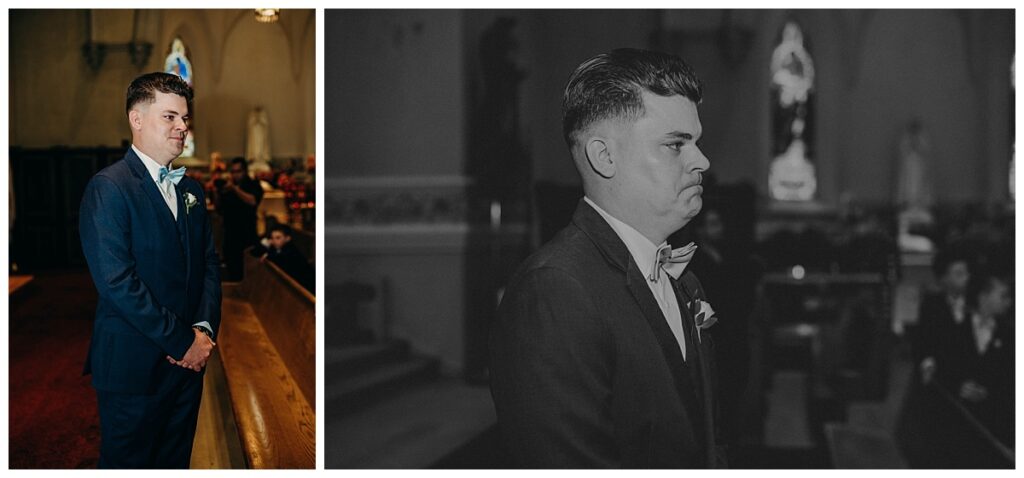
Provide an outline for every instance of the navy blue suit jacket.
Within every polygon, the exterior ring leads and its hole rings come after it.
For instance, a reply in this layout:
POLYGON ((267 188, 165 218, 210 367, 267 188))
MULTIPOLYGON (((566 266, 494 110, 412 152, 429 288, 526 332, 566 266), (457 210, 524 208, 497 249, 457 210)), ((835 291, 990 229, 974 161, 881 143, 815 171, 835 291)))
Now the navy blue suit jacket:
MULTIPOLYGON (((570 224, 522 264, 509 283, 491 330, 490 353, 491 389, 503 442, 515 466, 534 468, 699 468, 720 465, 714 432, 714 348, 709 330, 704 330, 697 347, 688 347, 686 363, 665 317, 626 246, 597 211, 581 200, 570 224)), ((673 283, 684 321, 693 321, 692 300, 706 297, 696 277, 690 271, 673 283)))
POLYGON ((83 251, 99 295, 92 339, 84 373, 92 373, 92 384, 97 390, 131 393, 153 393, 161 381, 178 367, 166 361, 165 356, 181 359, 194 341, 193 324, 207 320, 215 335, 219 325, 221 307, 220 262, 215 250, 202 187, 197 181, 185 176, 176 187, 178 217, 175 219, 140 158, 129 148, 124 159, 100 171, 88 183, 81 204, 79 225, 83 251), (188 193, 195 198, 195 204, 188 208, 184 199, 188 193))

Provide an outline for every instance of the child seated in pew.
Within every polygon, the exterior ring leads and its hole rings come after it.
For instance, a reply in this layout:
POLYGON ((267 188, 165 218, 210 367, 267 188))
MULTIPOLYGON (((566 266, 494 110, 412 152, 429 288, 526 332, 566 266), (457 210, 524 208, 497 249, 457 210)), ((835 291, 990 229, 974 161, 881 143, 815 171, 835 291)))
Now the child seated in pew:
POLYGON ((306 258, 292 242, 292 229, 289 225, 277 223, 271 226, 267 235, 253 250, 254 255, 260 257, 261 262, 271 261, 312 294, 315 294, 315 271, 306 258))

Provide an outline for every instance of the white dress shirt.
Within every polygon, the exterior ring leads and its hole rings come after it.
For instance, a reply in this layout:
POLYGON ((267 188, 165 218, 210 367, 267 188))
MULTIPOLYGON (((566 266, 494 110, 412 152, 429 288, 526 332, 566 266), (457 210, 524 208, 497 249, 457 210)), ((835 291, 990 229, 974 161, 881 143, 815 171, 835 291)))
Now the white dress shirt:
POLYGON ((976 350, 980 354, 984 354, 987 350, 992 340, 996 326, 996 321, 993 317, 985 318, 975 312, 972 316, 972 325, 974 332, 976 350))
POLYGON ((170 180, 166 179, 162 182, 158 179, 161 165, 140 150, 133 144, 132 148, 142 161, 168 206, 175 220, 177 219, 177 208, 176 187, 170 180))
POLYGON ((966 315, 966 308, 965 297, 961 295, 954 297, 947 294, 946 299, 956 324, 959 325, 963 323, 966 315))
POLYGON ((685 362, 686 352, 686 343, 682 323, 681 313, 678 302, 670 281, 670 277, 663 268, 658 268, 658 281, 649 280, 649 273, 653 268, 657 252, 666 242, 658 245, 654 244, 634 228, 612 216, 584 195, 584 200, 601 215, 625 244, 658 304, 676 340, 685 362))

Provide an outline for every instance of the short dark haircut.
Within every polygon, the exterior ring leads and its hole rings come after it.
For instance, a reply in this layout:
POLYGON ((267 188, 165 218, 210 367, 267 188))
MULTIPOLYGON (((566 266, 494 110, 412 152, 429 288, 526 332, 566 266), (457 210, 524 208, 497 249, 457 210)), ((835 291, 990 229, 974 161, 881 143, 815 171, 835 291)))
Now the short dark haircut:
POLYGON ((268 236, 274 232, 277 231, 281 232, 284 236, 292 236, 293 231, 291 227, 286 224, 280 223, 276 223, 270 227, 268 232, 268 236))
MULTIPOLYGON (((248 162, 246 161, 244 157, 234 157, 231 161, 231 166, 238 164, 242 166, 242 171, 244 172, 248 172, 248 162)), ((229 168, 230 170, 230 165, 229 168)))
POLYGON ((580 64, 570 76, 564 91, 562 107, 564 139, 571 149, 575 141, 575 135, 598 121, 610 118, 639 119, 645 113, 642 92, 646 91, 661 96, 681 95, 697 104, 701 103, 703 86, 691 68, 679 57, 662 52, 624 48, 600 54, 580 64))
POLYGON ((933 259, 932 268, 935 277, 941 278, 946 275, 952 265, 958 262, 964 262, 967 266, 969 272, 972 268, 972 262, 968 254, 958 251, 956 247, 949 247, 938 252, 933 259))
POLYGON ((155 92, 178 95, 186 99, 189 114, 192 109, 193 93, 192 88, 179 76, 173 74, 158 72, 153 72, 142 75, 133 80, 127 89, 126 114, 138 103, 153 103, 155 99, 155 92))
POLYGON ((991 292, 995 288, 998 283, 1009 287, 1011 284, 1008 278, 987 270, 981 270, 971 276, 971 278, 968 282, 966 294, 966 304, 971 307, 977 307, 979 304, 979 299, 981 295, 991 292))

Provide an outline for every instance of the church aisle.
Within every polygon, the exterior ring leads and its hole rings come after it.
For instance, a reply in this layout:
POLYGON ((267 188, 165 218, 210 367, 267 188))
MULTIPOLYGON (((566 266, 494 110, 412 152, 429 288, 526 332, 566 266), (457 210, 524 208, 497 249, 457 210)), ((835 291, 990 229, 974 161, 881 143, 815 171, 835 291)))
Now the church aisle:
POLYGON ((96 398, 87 376, 82 376, 96 304, 96 293, 88 273, 83 271, 37 272, 32 290, 11 303, 9 330, 10 355, 9 370, 9 452, 11 468, 96 468, 99 454, 99 426, 96 398))
MULTIPOLYGON (((89 344, 97 298, 95 289, 87 272, 83 270, 41 272, 37 274, 31 288, 11 301, 9 332, 10 349, 9 442, 10 468, 15 469, 83 469, 96 468, 99 456, 100 434, 96 395, 90 384, 90 377, 81 375, 89 344)), ((219 355, 215 353, 204 379, 204 391, 191 464, 192 468, 238 469, 246 467, 232 413, 219 355)))

